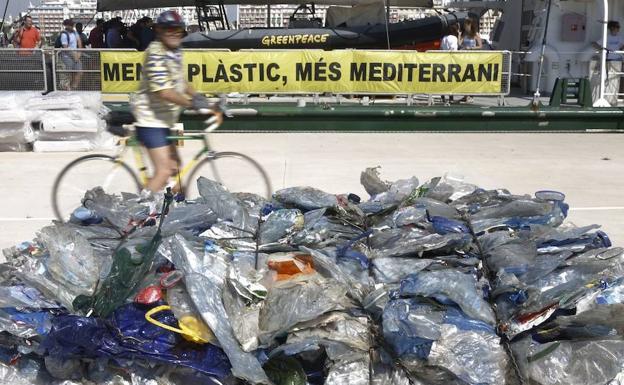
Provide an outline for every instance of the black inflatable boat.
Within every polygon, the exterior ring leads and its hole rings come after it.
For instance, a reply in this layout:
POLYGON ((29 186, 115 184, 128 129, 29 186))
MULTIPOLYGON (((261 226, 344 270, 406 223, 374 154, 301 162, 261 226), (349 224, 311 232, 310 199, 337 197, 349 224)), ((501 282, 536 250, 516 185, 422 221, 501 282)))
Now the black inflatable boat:
POLYGON ((371 49, 388 49, 388 39, 391 48, 421 47, 430 48, 427 43, 437 43, 446 33, 449 25, 456 23, 462 23, 467 14, 463 13, 450 13, 448 14, 432 16, 421 19, 388 24, 388 33, 386 33, 386 24, 379 24, 355 27, 339 27, 331 28, 327 27, 309 28, 260 28, 236 30, 220 30, 192 33, 183 40, 183 47, 188 48, 226 48, 231 50, 252 49, 338 49, 350 48, 371 49))

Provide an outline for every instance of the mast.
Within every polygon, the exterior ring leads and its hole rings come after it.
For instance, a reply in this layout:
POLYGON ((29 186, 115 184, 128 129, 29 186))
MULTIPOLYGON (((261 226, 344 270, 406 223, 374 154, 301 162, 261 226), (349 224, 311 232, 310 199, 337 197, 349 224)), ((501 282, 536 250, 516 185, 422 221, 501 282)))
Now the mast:
POLYGON ((608 30, 607 26, 608 22, 608 0, 603 0, 604 7, 603 18, 603 37, 602 41, 603 49, 601 49, 601 69, 600 78, 599 99, 594 103, 593 107, 609 107, 611 106, 605 98, 605 84, 607 71, 606 62, 607 56, 607 52, 604 46, 606 46, 608 35, 608 30))

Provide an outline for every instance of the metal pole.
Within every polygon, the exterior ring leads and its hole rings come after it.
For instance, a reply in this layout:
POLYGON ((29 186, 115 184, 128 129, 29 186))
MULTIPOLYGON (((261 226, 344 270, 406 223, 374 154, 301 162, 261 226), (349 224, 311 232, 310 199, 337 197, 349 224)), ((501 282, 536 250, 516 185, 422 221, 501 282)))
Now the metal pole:
POLYGON ((52 91, 47 89, 48 86, 47 81, 47 68, 45 56, 45 53, 42 48, 40 51, 43 67, 43 73, 44 85, 44 89, 43 91, 45 92, 52 91))
POLYGON ((271 28, 271 19, 270 21, 271 13, 271 8, 270 4, 267 4, 267 28, 271 28))
POLYGON ((58 50, 54 49, 50 52, 52 52, 52 74, 53 88, 51 88, 55 91, 57 91, 57 87, 56 70, 56 55, 57 51, 58 50))
POLYGON ((603 0, 604 7, 603 20, 603 33, 601 55, 601 69, 600 78, 599 99, 592 105, 595 107, 609 107, 611 106, 605 97, 605 86, 607 71, 606 60, 607 58, 606 45, 608 37, 608 0, 603 0))
POLYGON ((96 17, 98 12, 96 12, 86 24, 87 25, 84 25, 85 30, 95 18, 96 17))
POLYGON ((539 106, 541 79, 544 59, 546 46, 548 29, 552 4, 552 0, 549 0, 547 9, 545 26, 544 30, 541 51, 539 64, 538 69, 536 90, 534 94, 533 102, 532 103, 534 107, 539 106))
POLYGON ((223 3, 220 3, 220 5, 222 16, 222 24, 224 24, 224 30, 225 29, 229 30, 231 29, 226 9, 223 3))
POLYGON ((390 9, 389 0, 384 0, 386 11, 385 25, 385 29, 387 41, 387 49, 391 49, 390 42, 389 29, 390 9))

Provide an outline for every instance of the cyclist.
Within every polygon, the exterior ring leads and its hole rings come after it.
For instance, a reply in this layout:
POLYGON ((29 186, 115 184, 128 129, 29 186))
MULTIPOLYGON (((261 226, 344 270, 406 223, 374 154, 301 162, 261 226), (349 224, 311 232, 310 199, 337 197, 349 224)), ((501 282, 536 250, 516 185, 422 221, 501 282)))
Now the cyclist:
POLYGON ((175 145, 166 137, 170 135, 170 130, 178 120, 182 108, 191 108, 195 110, 211 110, 215 115, 217 123, 221 122, 223 115, 219 109, 211 106, 206 98, 194 90, 184 77, 185 72, 182 67, 181 41, 185 33, 185 23, 176 11, 165 11, 158 16, 155 25, 156 39, 147 47, 139 91, 131 96, 130 102, 135 120, 136 134, 138 139, 146 148, 154 168, 154 174, 141 194, 142 198, 147 198, 165 187, 169 179, 179 167, 180 160, 175 145))

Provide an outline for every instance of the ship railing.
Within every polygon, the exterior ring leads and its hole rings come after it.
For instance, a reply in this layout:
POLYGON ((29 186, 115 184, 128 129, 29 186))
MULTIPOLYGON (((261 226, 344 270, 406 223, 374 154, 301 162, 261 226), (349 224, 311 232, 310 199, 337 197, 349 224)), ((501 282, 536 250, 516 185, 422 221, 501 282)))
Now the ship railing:
MULTIPOLYGON (((137 52, 135 50, 123 49, 112 50, 108 49, 52 49, 51 53, 54 90, 70 90, 71 77, 80 74, 81 79, 77 86, 71 90, 75 91, 102 91, 101 76, 101 51, 137 52), (74 55, 79 56, 79 65, 75 65, 72 58, 74 55)), ((334 98, 344 103, 353 98, 367 100, 372 100, 376 98, 395 97, 400 100, 404 100, 408 104, 423 98, 429 98, 429 94, 364 93, 352 92, 339 94, 328 92, 313 93, 307 92, 291 92, 281 93, 267 90, 267 92, 256 93, 247 96, 264 95, 269 96, 276 100, 284 101, 293 100, 299 100, 303 97, 309 97, 314 101, 328 100, 326 98, 334 98)), ((500 91, 491 93, 482 93, 478 96, 502 96, 510 94, 511 56, 510 51, 501 51, 503 58, 503 67, 501 73, 502 79, 500 91)), ((187 49, 186 51, 206 52, 206 49, 187 49)), ((213 49, 209 51, 228 52, 227 49, 213 49)), ((260 50, 240 50, 244 52, 257 52, 260 50)), ((283 50, 270 50, 274 52, 283 50)), ((453 95, 452 91, 448 95, 453 95)), ((241 97, 245 98, 244 93, 241 97)))
MULTIPOLYGON (((43 91, 68 89, 73 75, 80 73, 81 79, 74 91, 101 91, 101 51, 125 51, 136 52, 135 50, 89 49, 70 50, 66 49, 43 49, 23 50, 22 49, 0 49, 0 91, 21 90, 43 91), (80 53, 80 66, 74 66, 66 59, 73 53, 80 53)), ((235 99, 243 103, 260 100, 271 102, 299 102, 353 104, 367 104, 382 100, 386 103, 407 104, 435 103, 443 96, 450 96, 454 93, 432 95, 428 94, 395 94, 347 93, 285 93, 267 92, 260 94, 238 94, 235 99)), ((533 75, 530 67, 521 65, 525 56, 536 52, 524 51, 501 51, 503 55, 503 79, 500 92, 489 94, 480 94, 480 96, 498 97, 499 104, 505 104, 505 97, 510 94, 511 86, 529 80, 533 75)), ((587 75, 591 78, 599 78, 600 73, 595 70, 601 67, 599 59, 588 62, 587 75)), ((606 96, 615 96, 620 100, 624 99, 624 94, 616 87, 607 88, 606 96)), ((624 76, 624 68, 612 70, 607 74, 607 81, 624 76)), ((617 53, 624 55, 624 51, 617 51, 617 53)), ((206 51, 203 49, 190 51, 206 51)), ((564 51, 559 54, 568 54, 564 51)), ((579 52, 569 54, 580 54, 579 52)))
POLYGON ((44 50, 40 49, 18 49, 4 48, 0 50, 0 90, 7 91, 45 91, 48 87, 47 83, 49 74, 47 70, 44 50))
POLYGON ((49 49, 52 60, 53 76, 53 89, 65 91, 102 91, 101 76, 101 53, 105 51, 132 52, 138 52, 134 49, 49 49), (72 86, 72 78, 76 76, 80 76, 80 82, 75 82, 72 86))
MULTIPOLYGON (((618 104, 624 102, 624 92, 621 92, 622 88, 621 85, 621 80, 624 75, 624 69, 622 60, 617 60, 611 61, 607 60, 607 73, 605 79, 605 98, 613 100, 617 100, 618 104)), ((624 51, 612 51, 613 54, 619 54, 624 60, 624 51)))

